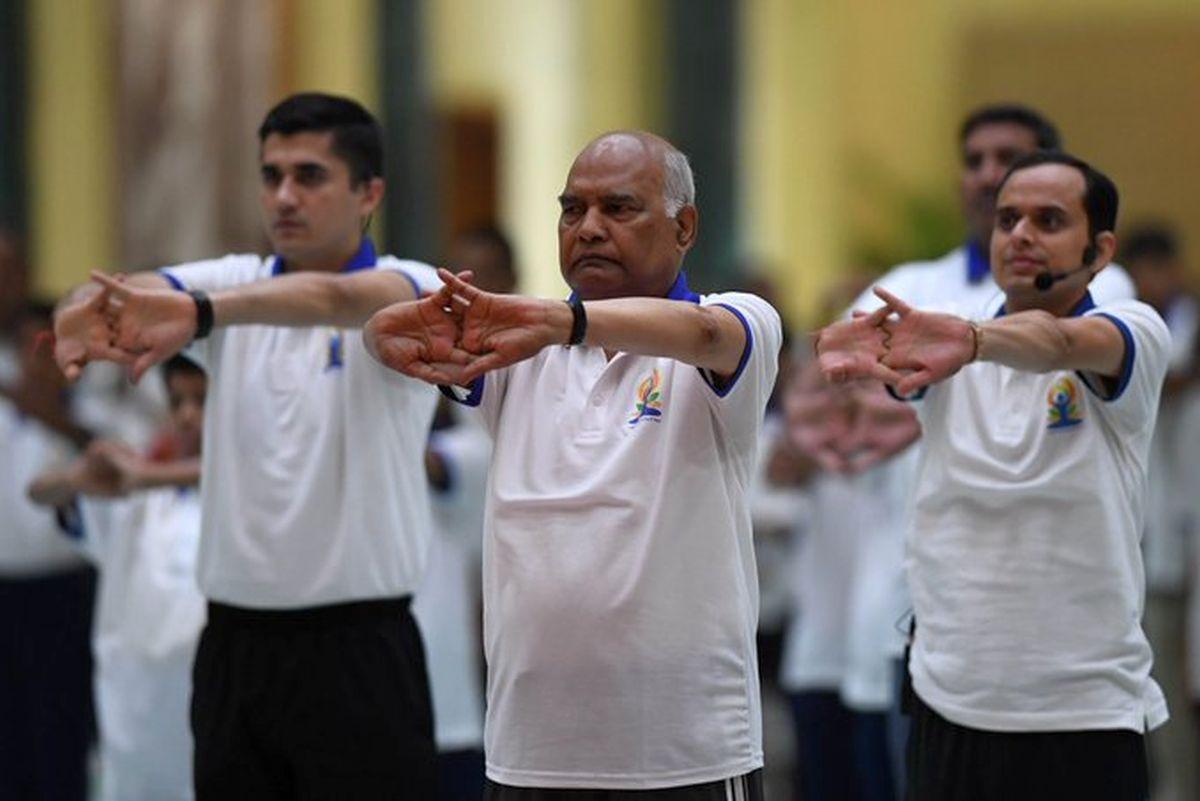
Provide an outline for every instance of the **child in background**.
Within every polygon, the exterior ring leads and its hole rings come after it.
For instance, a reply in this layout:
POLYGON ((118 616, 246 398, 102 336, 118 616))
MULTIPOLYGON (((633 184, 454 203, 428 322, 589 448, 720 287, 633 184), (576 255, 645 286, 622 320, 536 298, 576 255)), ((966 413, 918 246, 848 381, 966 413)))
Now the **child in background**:
POLYGON ((196 585, 196 562, 200 528, 199 463, 206 376, 194 363, 178 356, 163 365, 171 412, 170 448, 177 459, 167 462, 144 458, 125 446, 111 441, 94 441, 85 454, 64 469, 42 473, 28 488, 34 502, 58 508, 61 527, 96 566, 100 573, 93 644, 96 665, 95 686, 100 735, 102 799, 126 801, 184 801, 192 798, 192 740, 189 728, 192 662, 205 615, 205 602, 196 585))

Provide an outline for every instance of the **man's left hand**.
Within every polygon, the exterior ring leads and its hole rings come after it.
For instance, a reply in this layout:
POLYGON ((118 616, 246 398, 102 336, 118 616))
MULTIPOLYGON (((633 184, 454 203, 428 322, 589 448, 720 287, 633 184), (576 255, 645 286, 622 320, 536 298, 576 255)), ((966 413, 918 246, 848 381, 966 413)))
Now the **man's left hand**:
POLYGON ((950 377, 975 357, 975 334, 970 322, 953 315, 916 311, 902 300, 883 289, 876 287, 875 294, 887 303, 888 316, 879 324, 887 334, 886 351, 881 361, 886 367, 905 374, 901 379, 892 383, 898 395, 908 396, 929 385, 950 377))
POLYGON ((550 344, 564 344, 570 332, 571 313, 563 302, 512 295, 502 295, 486 292, 463 281, 445 269, 438 272, 449 293, 452 306, 462 318, 460 344, 464 350, 475 355, 464 371, 463 378, 468 382, 485 373, 528 359, 550 344))

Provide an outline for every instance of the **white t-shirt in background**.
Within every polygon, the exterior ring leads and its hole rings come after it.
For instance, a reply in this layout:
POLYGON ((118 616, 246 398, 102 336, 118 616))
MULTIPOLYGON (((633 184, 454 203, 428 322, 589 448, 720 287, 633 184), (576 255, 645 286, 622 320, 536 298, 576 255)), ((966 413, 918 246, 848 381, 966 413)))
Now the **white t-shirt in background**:
POLYGON ((114 501, 85 498, 78 503, 80 526, 70 528, 80 539, 78 544, 100 571, 92 640, 96 663, 95 683, 101 759, 101 797, 113 801, 185 801, 192 798, 192 743, 189 719, 192 662, 205 617, 205 601, 196 583, 196 559, 199 546, 201 503, 196 490, 164 487, 114 501))
POLYGON ((482 750, 484 708, 481 669, 481 635, 479 624, 480 579, 479 574, 488 464, 491 456, 491 440, 477 416, 456 408, 456 424, 431 433, 429 448, 441 456, 451 479, 447 490, 432 493, 435 533, 431 543, 427 571, 415 596, 412 610, 424 638, 434 712, 435 738, 439 751, 482 750))
POLYGON ((0 578, 29 578, 82 568, 84 562, 76 551, 59 534, 53 511, 36 505, 26 497, 29 483, 46 470, 66 463, 75 455, 71 444, 34 419, 22 414, 8 398, 0 397, 0 439, 4 452, 0 459, 0 524, 0 578))

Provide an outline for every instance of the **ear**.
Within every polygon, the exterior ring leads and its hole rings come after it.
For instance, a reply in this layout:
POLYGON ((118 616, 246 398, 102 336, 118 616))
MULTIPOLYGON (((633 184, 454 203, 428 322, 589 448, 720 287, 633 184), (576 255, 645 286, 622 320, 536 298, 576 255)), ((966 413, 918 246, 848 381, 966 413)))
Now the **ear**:
POLYGON ((1103 231, 1096 236, 1094 242, 1096 249, 1096 255, 1091 264, 1097 271, 1110 263, 1115 256, 1117 243, 1114 233, 1110 231, 1103 231))
POLYGON ((695 205, 688 204, 681 208, 675 219, 676 231, 676 244, 681 253, 685 253, 694 245, 698 231, 698 211, 695 205))
POLYGON ((382 202, 385 186, 384 180, 378 176, 370 179, 361 185, 362 195, 360 202, 360 216, 366 217, 374 213, 382 202))

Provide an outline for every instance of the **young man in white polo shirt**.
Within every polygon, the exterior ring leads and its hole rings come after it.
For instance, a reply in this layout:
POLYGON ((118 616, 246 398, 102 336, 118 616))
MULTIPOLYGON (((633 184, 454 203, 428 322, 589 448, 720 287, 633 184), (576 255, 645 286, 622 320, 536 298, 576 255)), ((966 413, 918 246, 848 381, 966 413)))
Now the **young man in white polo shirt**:
POLYGON ((747 497, 766 403, 774 383, 782 331, 778 315, 764 300, 736 292, 700 297, 689 290, 680 266, 696 235, 694 188, 686 157, 659 137, 636 132, 604 135, 587 146, 575 161, 560 199, 560 266, 574 294, 566 302, 484 293, 443 272, 449 286, 428 301, 396 305, 373 317, 363 334, 378 357, 402 372, 469 388, 452 394, 480 410, 494 440, 484 543, 485 648, 489 667, 486 736, 488 799, 503 801, 585 798, 761 799, 761 712, 755 652, 757 589, 747 497))
POLYGON ((107 358, 131 364, 134 376, 183 347, 209 371, 210 383, 205 418, 200 586, 211 605, 197 655, 192 710, 198 800, 241 798, 430 798, 435 754, 422 644, 407 603, 422 574, 431 523, 422 455, 437 393, 373 362, 355 331, 375 310, 438 285, 428 266, 377 255, 362 231, 383 196, 381 135, 374 119, 355 101, 307 93, 289 97, 269 112, 260 130, 261 202, 274 256, 229 256, 114 280, 104 275, 62 305, 57 318, 56 356, 67 375, 76 376, 88 359, 107 358))
POLYGON ((1070 155, 1042 152, 1015 161, 999 191, 990 262, 1006 300, 993 319, 977 323, 951 315, 916 311, 883 289, 879 296, 889 304, 870 316, 829 327, 819 338, 822 367, 834 381, 869 375, 890 382, 902 396, 930 388, 920 407, 925 444, 918 473, 914 517, 908 540, 908 569, 917 623, 910 664, 916 698, 909 752, 909 794, 913 799, 1144 799, 1147 792, 1144 732, 1167 718, 1162 695, 1150 674, 1151 650, 1141 627, 1145 585, 1139 545, 1150 440, 1171 345, 1166 326, 1152 308, 1134 300, 1095 305, 1087 286, 1114 253, 1117 189, 1107 177, 1070 155))

